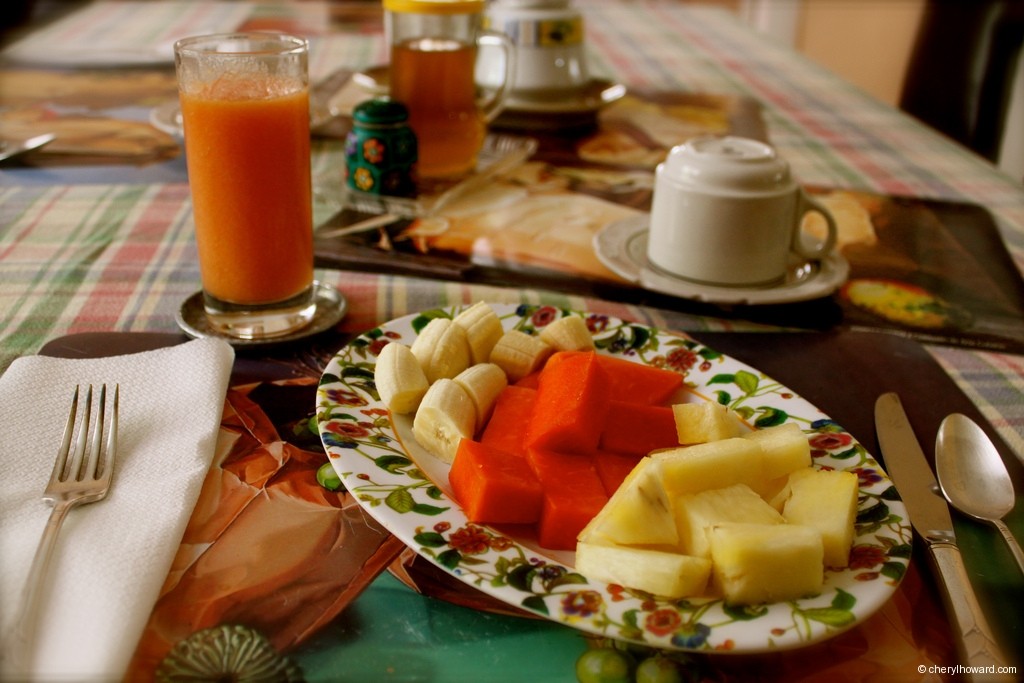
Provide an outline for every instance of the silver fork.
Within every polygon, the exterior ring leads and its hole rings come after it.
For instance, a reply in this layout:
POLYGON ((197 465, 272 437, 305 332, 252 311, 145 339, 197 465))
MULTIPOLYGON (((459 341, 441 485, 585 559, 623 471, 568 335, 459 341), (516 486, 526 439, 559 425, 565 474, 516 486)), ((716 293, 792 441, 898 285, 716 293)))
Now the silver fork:
POLYGON ((98 400, 93 403, 93 386, 89 385, 85 396, 82 418, 75 438, 74 429, 79 406, 80 386, 76 387, 61 444, 50 479, 41 498, 53 506, 29 572, 27 585, 10 640, 6 658, 13 663, 16 670, 24 671, 34 645, 41 592, 59 532, 68 511, 75 506, 99 501, 107 495, 110 487, 117 444, 119 385, 114 385, 108 426, 106 400, 107 388, 105 384, 100 386, 98 400), (91 419, 94 408, 97 414, 96 419, 91 419), (75 443, 73 452, 71 448, 73 438, 75 443))

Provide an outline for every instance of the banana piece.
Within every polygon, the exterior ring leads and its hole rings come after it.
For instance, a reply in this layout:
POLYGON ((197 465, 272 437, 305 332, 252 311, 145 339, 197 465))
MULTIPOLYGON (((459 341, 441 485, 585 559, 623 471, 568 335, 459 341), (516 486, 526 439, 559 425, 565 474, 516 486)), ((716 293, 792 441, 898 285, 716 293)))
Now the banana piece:
POLYGON ((470 349, 471 364, 486 363, 494 346, 504 333, 500 318, 490 306, 481 300, 461 312, 454 319, 454 323, 465 329, 470 349))
POLYGON ((595 344, 591 333, 582 317, 575 315, 570 315, 554 321, 546 326, 539 334, 541 340, 560 351, 582 351, 595 349, 595 344))
POLYGON ((479 363, 471 366, 455 377, 454 381, 464 389, 473 401, 476 411, 476 418, 475 431, 479 431, 490 417, 492 411, 498 396, 508 384, 505 372, 495 364, 489 363, 479 363))
POLYGON ((432 455, 446 463, 453 462, 461 438, 473 438, 477 421, 476 409, 468 393, 452 379, 442 378, 432 384, 424 396, 416 412, 413 422, 413 434, 419 445, 432 455))
POLYGON ((411 347, 411 351, 418 360, 430 384, 442 378, 452 378, 470 366, 470 348, 465 330, 450 319, 444 318, 434 318, 422 329, 411 347))
POLYGON ((374 381, 381 400, 390 411, 400 414, 413 413, 430 386, 421 365, 409 347, 396 341, 385 345, 378 355, 374 373, 374 381))
POLYGON ((530 335, 518 330, 510 330, 505 332, 495 345, 490 354, 490 362, 498 366, 505 371, 509 382, 513 383, 540 369, 553 352, 553 348, 539 338, 530 335))

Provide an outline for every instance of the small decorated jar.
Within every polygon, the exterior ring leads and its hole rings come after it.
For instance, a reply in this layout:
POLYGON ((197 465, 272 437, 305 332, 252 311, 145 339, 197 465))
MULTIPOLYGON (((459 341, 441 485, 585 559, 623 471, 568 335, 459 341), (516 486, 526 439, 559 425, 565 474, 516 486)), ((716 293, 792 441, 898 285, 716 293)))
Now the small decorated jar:
POLYGON ((345 146, 347 173, 347 184, 350 188, 368 193, 404 197, 415 195, 413 171, 417 158, 417 139, 408 124, 408 110, 403 104, 386 98, 378 98, 361 103, 353 111, 353 129, 348 133, 345 146))

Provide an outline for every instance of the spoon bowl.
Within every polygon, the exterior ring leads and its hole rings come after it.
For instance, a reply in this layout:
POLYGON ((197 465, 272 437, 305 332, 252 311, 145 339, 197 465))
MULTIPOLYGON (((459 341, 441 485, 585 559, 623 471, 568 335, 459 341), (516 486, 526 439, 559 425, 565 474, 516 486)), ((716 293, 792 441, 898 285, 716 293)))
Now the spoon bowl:
POLYGON ((936 441, 935 462, 938 482, 943 495, 952 505, 965 514, 993 525, 1004 538, 1020 567, 1024 572, 1024 555, 1019 544, 1002 520, 1015 507, 1015 495, 1012 481, 999 453, 984 431, 974 421, 962 414, 950 414, 941 423, 936 441))

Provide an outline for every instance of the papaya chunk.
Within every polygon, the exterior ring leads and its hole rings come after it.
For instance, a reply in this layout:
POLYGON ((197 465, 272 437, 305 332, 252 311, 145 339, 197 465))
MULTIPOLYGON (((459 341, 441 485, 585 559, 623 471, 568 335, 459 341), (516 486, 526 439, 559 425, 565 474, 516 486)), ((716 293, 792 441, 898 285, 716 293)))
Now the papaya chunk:
POLYGON ((461 439, 449 473, 449 481, 456 499, 471 522, 496 524, 501 523, 519 524, 537 522, 540 518, 544 498, 541 486, 528 460, 520 455, 506 452, 470 439, 461 439))
POLYGON ((611 382, 611 394, 616 400, 630 402, 656 405, 663 404, 671 398, 683 385, 683 376, 677 372, 647 365, 612 356, 600 355, 598 361, 608 374, 611 382))
POLYGON ((589 455, 530 448, 527 456, 542 487, 544 500, 538 527, 538 541, 542 547, 555 550, 574 550, 577 536, 591 519, 603 508, 609 497, 589 455))
POLYGON ((603 427, 599 444, 601 449, 616 452, 644 456, 654 450, 678 446, 677 432, 673 408, 666 406, 639 404, 616 400, 612 400, 603 427))
POLYGON ((480 437, 481 442, 497 449, 517 454, 521 456, 525 454, 525 433, 533 414, 533 407, 537 397, 536 390, 513 385, 509 385, 503 389, 496 400, 492 414, 480 437))
POLYGON ((604 486, 606 493, 610 496, 616 491, 628 475, 635 467, 640 460, 637 456, 598 450, 592 456, 596 471, 604 486))
POLYGON ((527 432, 527 446, 568 452, 585 453, 593 451, 598 445, 601 433, 599 426, 608 412, 610 383, 608 374, 599 363, 597 354, 590 351, 566 351, 553 354, 540 374, 536 401, 527 432))

